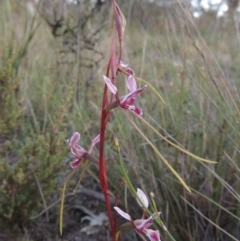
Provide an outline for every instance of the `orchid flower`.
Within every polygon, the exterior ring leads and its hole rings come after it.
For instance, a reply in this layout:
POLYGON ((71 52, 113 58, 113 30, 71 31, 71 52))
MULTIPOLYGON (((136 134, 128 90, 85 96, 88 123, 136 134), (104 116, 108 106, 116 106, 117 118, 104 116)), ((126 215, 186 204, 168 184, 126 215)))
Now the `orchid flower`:
POLYGON ((126 64, 121 61, 120 60, 120 64, 118 68, 119 70, 120 71, 129 75, 135 76, 133 75, 135 75, 134 71, 130 68, 129 68, 127 64, 126 64))
POLYGON ((127 86, 130 92, 127 94, 119 98, 118 96, 118 92, 117 88, 108 77, 104 76, 103 77, 106 84, 108 88, 116 97, 118 105, 119 106, 123 109, 127 109, 131 111, 135 114, 138 115, 142 115, 142 109, 138 108, 139 107, 134 106, 134 103, 138 94, 140 94, 145 88, 146 90, 147 85, 144 86, 144 87, 137 89, 136 81, 132 75, 131 74, 128 78, 127 82, 127 86))
POLYGON ((87 152, 83 147, 82 147, 77 144, 79 141, 81 136, 80 135, 78 132, 75 132, 68 142, 71 149, 71 151, 75 159, 74 161, 70 163, 70 165, 73 169, 77 167, 78 167, 79 164, 84 157, 89 156, 89 159, 91 159, 94 161, 96 160, 92 158, 90 158, 89 154, 91 153, 93 148, 100 140, 100 135, 97 136, 93 139, 89 148, 87 152))
MULTIPOLYGON (((153 230, 148 228, 153 224, 154 217, 155 219, 161 213, 155 213, 152 215, 147 219, 140 219, 132 220, 131 216, 127 213, 123 211, 119 208, 118 207, 114 207, 114 208, 117 212, 120 215, 124 218, 131 222, 131 223, 133 227, 137 232, 145 234, 148 237, 150 241, 161 241, 160 238, 160 234, 158 230, 153 230)), ((138 198, 137 200, 140 206, 146 208, 148 208, 148 204, 149 206, 148 200, 146 196, 142 190, 138 188, 137 190, 137 194, 138 198), (141 202, 138 201, 141 200, 141 202)))

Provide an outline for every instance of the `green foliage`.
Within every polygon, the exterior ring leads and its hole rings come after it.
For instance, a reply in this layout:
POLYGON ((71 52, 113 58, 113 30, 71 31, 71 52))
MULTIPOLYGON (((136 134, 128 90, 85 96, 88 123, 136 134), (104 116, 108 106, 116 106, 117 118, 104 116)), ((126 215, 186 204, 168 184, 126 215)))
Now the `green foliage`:
POLYGON ((26 107, 26 100, 31 101, 31 106, 36 112, 40 108, 34 104, 39 102, 35 96, 26 95, 23 85, 23 81, 30 72, 23 68, 22 64, 26 59, 29 50, 29 46, 37 29, 31 20, 32 26, 24 32, 24 40, 14 45, 15 35, 11 41, 5 43, 2 54, 0 70, 0 170, 0 226, 10 230, 27 225, 33 222, 32 217, 42 210, 47 204, 52 194, 56 193, 57 181, 58 175, 63 165, 63 159, 66 155, 65 141, 66 137, 66 131, 62 126, 65 119, 65 114, 70 102, 72 93, 72 88, 63 96, 66 97, 62 102, 54 103, 54 111, 52 111, 51 116, 45 124, 45 130, 43 133, 43 119, 41 116, 37 117, 26 107))
POLYGON ((9 59, 5 64, 0 70, 0 116, 2 117, 0 120, 0 132, 3 134, 7 134, 17 127, 17 124, 21 115, 22 109, 21 104, 18 99, 19 91, 19 79, 16 77, 12 76, 13 68, 12 63, 12 59, 9 59))
POLYGON ((23 225, 30 222, 31 217, 37 213, 43 204, 43 198, 48 200, 50 195, 54 193, 56 189, 56 177, 59 172, 62 165, 62 158, 67 151, 61 147, 65 137, 65 136, 60 133, 54 137, 47 133, 45 135, 37 134, 30 135, 23 140, 21 139, 15 141, 7 140, 2 144, 3 151, 11 153, 9 156, 1 157, 0 175, 1 183, 0 191, 1 203, 0 207, 1 213, 0 222, 7 224, 19 224, 23 225))
MULTIPOLYGON (((66 134, 64 131, 58 131, 49 129, 44 133, 37 131, 28 121, 23 110, 22 106, 19 102, 18 90, 20 89, 18 79, 12 76, 11 61, 8 61, 7 66, 1 73, 1 119, 0 134, 1 132, 0 166, 0 221, 0 225, 9 225, 9 227, 19 224, 24 225, 31 221, 31 217, 37 213, 43 205, 43 200, 48 200, 51 195, 56 191, 56 178, 62 166, 63 158, 66 154, 66 149, 63 148, 66 134)), ((62 125, 62 118, 58 119, 58 125, 62 125)), ((59 116, 59 112, 54 114, 59 116)))

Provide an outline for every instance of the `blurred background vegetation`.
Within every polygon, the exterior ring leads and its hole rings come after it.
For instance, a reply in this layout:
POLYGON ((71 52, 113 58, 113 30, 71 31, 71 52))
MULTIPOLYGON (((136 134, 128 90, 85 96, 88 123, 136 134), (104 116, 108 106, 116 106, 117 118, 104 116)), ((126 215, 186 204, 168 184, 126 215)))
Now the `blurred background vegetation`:
MULTIPOLYGON (((167 139, 201 157, 216 161, 216 165, 203 164, 178 151, 164 141, 138 119, 129 115, 169 162, 192 189, 192 194, 185 191, 181 185, 156 155, 120 110, 115 110, 110 122, 107 137, 106 155, 108 164, 110 185, 113 192, 118 191, 121 175, 112 141, 113 133, 118 137, 126 166, 136 187, 141 187, 146 193, 153 192, 164 222, 176 240, 211 241, 240 240, 240 135, 239 122, 240 108, 239 83, 240 45, 238 1, 219 1, 214 5, 212 0, 206 8, 206 1, 159 1, 127 0, 118 2, 127 20, 127 27, 125 32, 124 59, 134 70, 137 76, 146 80, 155 87, 165 100, 164 105, 149 88, 138 101, 144 112, 143 117, 157 129, 167 139)), ((87 1, 43 0, 39 2, 32 0, 5 0, 0 2, 0 204, 0 240, 58 240, 59 201, 64 180, 71 171, 69 165, 71 158, 66 140, 77 130, 82 134, 81 146, 87 147, 90 140, 99 133, 99 123, 100 107, 103 83, 102 77, 105 73, 110 47, 112 23, 112 15, 110 1, 87 1)), ((81 200, 82 195, 71 195, 79 176, 69 181, 66 204, 65 232, 71 233, 73 225, 78 231, 82 224, 79 217, 73 218, 71 212, 77 210, 75 202, 81 200)), ((97 168, 93 165, 89 165, 83 185, 79 189, 100 191, 97 185, 97 168)), ((94 203, 91 208, 96 215, 99 210, 104 210, 104 203, 94 203)), ((137 216, 137 212, 130 196, 128 200, 128 209, 137 216)), ((125 86, 118 81, 119 86, 124 93, 125 86)), ((162 240, 168 240, 161 229, 162 240)), ((74 235, 64 240, 77 240, 74 235)), ((126 194, 121 190, 122 197, 126 194)), ((119 75, 119 80, 124 77, 119 75)))

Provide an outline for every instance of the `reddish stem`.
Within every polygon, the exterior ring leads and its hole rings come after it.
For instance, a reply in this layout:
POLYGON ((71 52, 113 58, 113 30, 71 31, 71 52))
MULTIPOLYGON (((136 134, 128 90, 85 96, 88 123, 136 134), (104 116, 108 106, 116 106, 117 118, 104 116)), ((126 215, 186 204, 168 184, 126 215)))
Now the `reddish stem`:
MULTIPOLYGON (((101 116, 100 137, 100 142, 99 163, 99 176, 100 184, 104 194, 106 205, 107 212, 111 229, 113 241, 117 241, 116 231, 116 227, 115 222, 114 222, 112 213, 108 187, 107 174, 106 165, 104 156, 104 152, 105 132, 107 123, 110 116, 110 112, 105 110, 106 107, 108 103, 107 94, 107 88, 105 84, 104 90, 102 104, 101 116)), ((106 75, 109 76, 110 65, 111 63, 111 58, 108 65, 108 66, 106 75)))
POLYGON ((106 124, 108 119, 110 115, 110 113, 103 110, 102 113, 101 122, 100 141, 100 145, 99 164, 99 174, 100 184, 104 194, 106 204, 107 212, 109 219, 112 235, 114 241, 117 241, 116 236, 116 231, 112 213, 110 200, 109 193, 107 177, 106 169, 106 165, 104 157, 104 146, 105 136, 106 124))
MULTIPOLYGON (((106 110, 108 103, 108 96, 107 87, 105 83, 102 104, 101 115, 100 138, 99 162, 99 178, 101 187, 104 194, 106 205, 107 212, 110 224, 112 235, 113 241, 117 241, 116 229, 116 215, 112 214, 110 199, 109 194, 107 175, 106 164, 104 156, 104 150, 105 136, 106 126, 110 116, 111 112, 106 110)), ((116 63, 115 39, 115 27, 113 30, 112 37, 111 52, 111 56, 108 65, 106 75, 108 78, 111 70, 111 78, 114 84, 115 83, 117 70, 116 65, 119 66, 122 56, 122 41, 123 35, 122 31, 121 24, 120 14, 116 5, 115 0, 112 0, 112 4, 114 11, 115 18, 115 22, 118 33, 120 49, 118 63, 116 63)), ((113 99, 113 95, 110 96, 110 103, 113 99)))

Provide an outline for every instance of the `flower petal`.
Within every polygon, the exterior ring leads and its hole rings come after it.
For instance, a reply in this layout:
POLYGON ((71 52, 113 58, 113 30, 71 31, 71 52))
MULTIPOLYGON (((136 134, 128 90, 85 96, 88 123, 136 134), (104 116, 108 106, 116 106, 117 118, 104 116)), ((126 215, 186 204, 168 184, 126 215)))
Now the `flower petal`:
POLYGON ((88 150, 88 153, 91 153, 93 148, 100 140, 100 133, 99 135, 95 137, 92 141, 91 145, 88 150))
POLYGON ((141 189, 137 188, 137 195, 140 200, 141 200, 141 204, 137 198, 137 201, 142 208, 142 204, 145 208, 148 208, 149 204, 147 196, 145 194, 141 189))
POLYGON ((145 228, 144 233, 150 240, 151 241, 161 241, 160 238, 160 234, 158 230, 146 229, 145 228))
POLYGON ((100 134, 96 136, 92 141, 92 146, 95 146, 100 140, 100 134))
POLYGON ((129 65, 126 64, 122 61, 120 61, 120 63, 121 67, 125 68, 129 65))
POLYGON ((76 158, 80 158, 86 153, 88 152, 80 146, 79 145, 75 145, 77 146, 71 147, 71 151, 72 153, 75 157, 76 158))
POLYGON ((135 75, 134 71, 130 68, 129 68, 127 64, 124 64, 121 60, 120 63, 120 72, 121 70, 121 69, 127 73, 129 75, 135 76, 133 75, 135 75))
POLYGON ((69 142, 69 144, 71 147, 75 147, 78 142, 80 139, 80 134, 77 132, 75 132, 72 136, 69 142))
POLYGON ((142 109, 132 105, 128 106, 127 106, 126 110, 127 109, 131 111, 135 114, 138 115, 142 115, 143 114, 142 109))
POLYGON ((117 91, 117 90, 116 86, 112 84, 111 80, 107 77, 105 76, 103 76, 105 83, 110 91, 115 95, 116 95, 117 91))
POLYGON ((76 159, 72 162, 70 162, 70 165, 72 169, 76 168, 76 166, 77 168, 80 162, 81 162, 82 158, 78 158, 80 159, 76 159))
POLYGON ((136 82, 134 77, 131 75, 128 77, 127 84, 127 86, 130 92, 132 92, 136 90, 137 88, 136 82))
POLYGON ((125 71, 130 75, 134 76, 135 74, 135 73, 131 68, 127 67, 126 69, 125 67, 125 71))
POLYGON ((149 219, 138 219, 133 221, 135 222, 133 222, 136 228, 139 232, 143 232, 143 230, 151 226, 153 222, 153 221, 152 217, 147 218, 149 219))
POLYGON ((131 219, 130 215, 123 211, 119 208, 118 207, 114 207, 114 208, 118 213, 120 215, 126 219, 130 221, 131 221, 131 219))
POLYGON ((121 97, 120 98, 120 104, 122 104, 126 103, 129 99, 133 99, 135 100, 138 94, 140 94, 143 90, 147 88, 147 85, 145 85, 145 86, 136 90, 125 95, 121 97))

